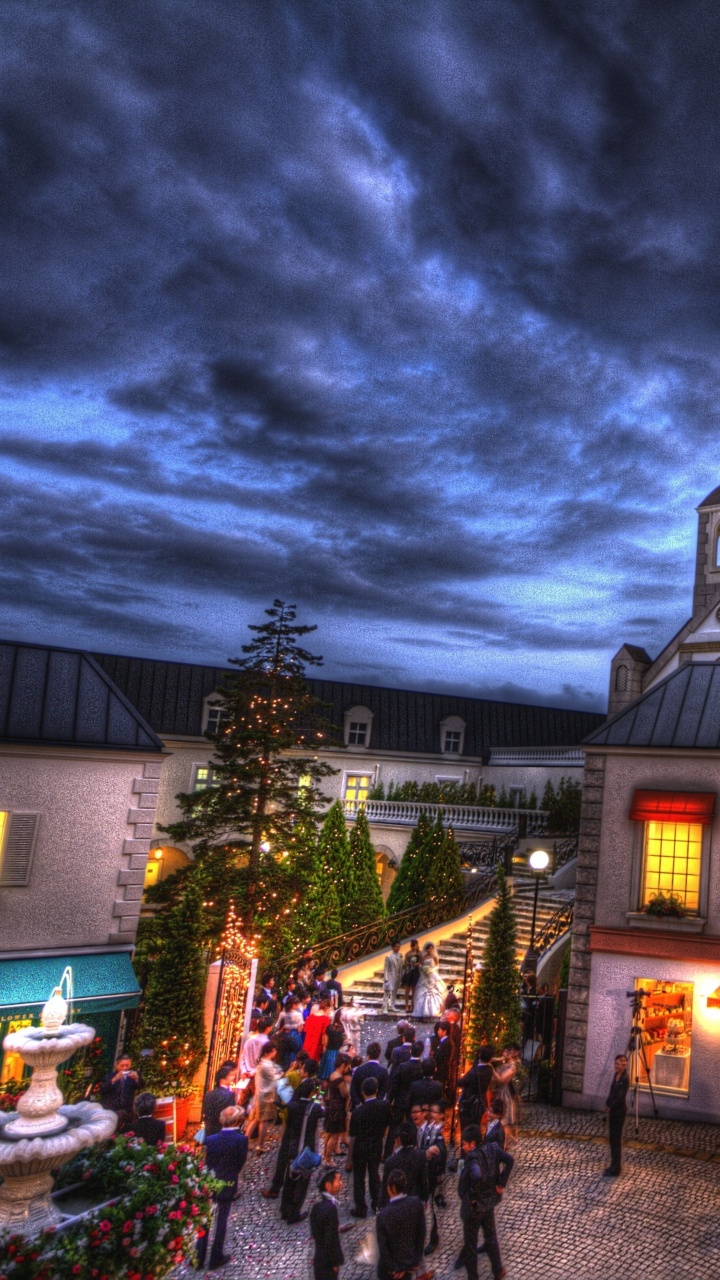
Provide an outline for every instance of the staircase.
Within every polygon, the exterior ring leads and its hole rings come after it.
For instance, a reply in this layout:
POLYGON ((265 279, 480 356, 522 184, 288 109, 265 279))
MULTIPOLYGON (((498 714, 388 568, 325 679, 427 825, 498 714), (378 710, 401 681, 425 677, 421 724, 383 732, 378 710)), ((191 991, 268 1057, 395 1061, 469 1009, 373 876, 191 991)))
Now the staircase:
MULTIPOLYGON (((442 939, 437 948, 441 975, 446 983, 454 983, 457 994, 461 995, 464 973, 467 938, 466 932, 455 932, 442 939)), ((532 920, 534 884, 528 877, 516 876, 513 888, 513 900, 518 926, 518 944, 517 959, 520 964, 529 946, 532 920)), ((346 986, 346 992, 354 997, 355 1004, 369 1014, 380 1012, 382 1002, 382 966, 371 977, 346 986)), ((574 898, 574 890, 540 889, 536 921, 536 936, 557 910, 574 898)), ((473 957, 476 965, 480 962, 489 927, 488 916, 473 925, 473 957)), ((401 1004, 401 994, 398 995, 398 1009, 401 1004)))

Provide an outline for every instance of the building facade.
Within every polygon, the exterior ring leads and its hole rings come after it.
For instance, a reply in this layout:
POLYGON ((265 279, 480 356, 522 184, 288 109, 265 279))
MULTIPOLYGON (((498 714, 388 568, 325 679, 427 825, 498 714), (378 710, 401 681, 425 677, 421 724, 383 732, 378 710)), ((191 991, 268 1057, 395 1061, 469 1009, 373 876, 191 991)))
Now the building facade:
MULTIPOLYGON (((0 642, 0 1044, 7 1031, 34 1021, 68 965, 72 970, 74 990, 73 1013, 94 1025, 107 1045, 116 1045, 123 1012, 137 1004, 139 991, 131 963, 163 762, 163 744, 90 655, 70 650, 0 642)), ((0 1068, 0 1085, 17 1074, 18 1064, 6 1055, 0 1068)))
POLYGON ((720 1122, 720 1079, 716 1070, 720 1045, 720 818, 717 801, 720 771, 720 490, 715 490, 700 506, 693 616, 654 661, 637 647, 624 645, 612 663, 610 702, 616 713, 585 741, 586 760, 571 959, 563 1098, 568 1105, 603 1108, 616 1053, 639 1046, 631 1067, 638 1084, 640 1111, 651 1112, 654 1099, 661 1115, 720 1122))

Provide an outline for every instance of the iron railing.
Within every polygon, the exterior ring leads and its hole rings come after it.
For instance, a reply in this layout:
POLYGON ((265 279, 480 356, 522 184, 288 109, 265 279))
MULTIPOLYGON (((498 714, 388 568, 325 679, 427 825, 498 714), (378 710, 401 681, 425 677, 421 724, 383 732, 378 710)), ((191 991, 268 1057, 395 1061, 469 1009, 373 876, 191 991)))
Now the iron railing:
MULTIPOLYGON (((389 948, 394 942, 407 939, 463 914, 494 894, 497 886, 497 865, 474 877, 463 894, 434 898, 388 917, 376 920, 340 935, 319 942, 313 946, 314 958, 321 969, 333 968, 355 961, 376 951, 389 948)), ((291 971, 301 962, 303 953, 299 952, 287 959, 286 964, 291 971)))
POLYGON ((508 857, 512 857, 516 843, 516 837, 515 832, 505 836, 494 835, 478 841, 460 842, 459 849, 462 868, 471 868, 473 871, 495 867, 498 863, 503 862, 507 865, 508 857))
POLYGON ((578 835, 574 834, 569 837, 561 841, 555 841, 553 848, 553 869, 556 870, 577 856, 578 844, 578 835))
POLYGON ((572 926, 574 910, 574 897, 566 903, 554 913, 546 923, 536 934, 534 941, 534 951, 538 957, 550 948, 556 940, 572 926))

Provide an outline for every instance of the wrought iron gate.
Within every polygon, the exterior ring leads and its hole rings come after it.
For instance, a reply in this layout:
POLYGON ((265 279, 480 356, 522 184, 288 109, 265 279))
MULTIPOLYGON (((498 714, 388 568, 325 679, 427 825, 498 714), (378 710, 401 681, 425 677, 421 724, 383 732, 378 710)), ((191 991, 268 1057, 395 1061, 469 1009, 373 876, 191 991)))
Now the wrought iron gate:
POLYGON ((205 1084, 205 1091, 213 1087, 216 1071, 223 1062, 237 1060, 242 1039, 252 1006, 258 962, 256 958, 251 958, 242 950, 227 946, 221 952, 217 989, 205 1084))

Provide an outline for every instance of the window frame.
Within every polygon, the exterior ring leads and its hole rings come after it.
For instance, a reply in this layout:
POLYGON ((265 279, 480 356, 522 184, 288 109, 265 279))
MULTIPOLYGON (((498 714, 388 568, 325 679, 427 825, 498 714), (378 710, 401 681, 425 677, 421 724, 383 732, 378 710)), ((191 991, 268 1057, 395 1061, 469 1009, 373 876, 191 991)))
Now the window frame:
POLYGON ((215 785, 214 781, 209 780, 205 786, 197 787, 197 779, 199 770, 208 768, 211 779, 214 775, 214 766, 208 761, 205 762, 197 762, 193 764, 191 782, 191 794, 195 794, 210 789, 215 785))
POLYGON ((440 733, 440 754, 454 760, 461 758, 465 752, 466 723, 460 716, 451 715, 443 718, 439 725, 440 733), (448 734, 459 734, 456 750, 449 750, 446 744, 448 734))
POLYGON ((345 746, 354 751, 364 752, 370 747, 374 715, 371 709, 361 704, 357 704, 344 711, 343 738, 345 746), (365 743, 350 743, 350 727, 351 723, 359 725, 364 724, 366 728, 365 743))
POLYGON ((42 814, 38 810, 3 808, 0 812, 5 815, 5 820, 0 837, 0 889, 6 890, 26 888, 30 885, 37 845, 42 814), (25 877, 22 881, 8 882, 4 881, 4 867, 6 851, 12 828, 14 818, 23 816, 35 819, 25 873, 25 877))
MULTIPOLYGON (((646 830, 648 819, 644 820, 633 820, 634 832, 633 841, 629 915, 641 914, 650 920, 643 911, 644 901, 646 830)), ((688 912, 686 919, 706 920, 709 894, 711 837, 712 823, 702 824, 700 875, 698 906, 697 911, 688 912)), ((653 927, 662 928, 668 919, 672 928, 674 918, 653 917, 653 927)))
POLYGON ((359 807, 368 803, 369 798, 369 794, 374 784, 374 774, 373 770, 346 770, 343 777, 342 800, 343 804, 350 804, 355 806, 355 813, 359 807), (368 781, 367 790, 367 794, 363 800, 358 799, 352 800, 347 796, 347 791, 349 779, 353 777, 360 779, 366 777, 368 781))

